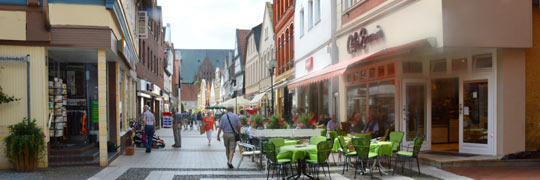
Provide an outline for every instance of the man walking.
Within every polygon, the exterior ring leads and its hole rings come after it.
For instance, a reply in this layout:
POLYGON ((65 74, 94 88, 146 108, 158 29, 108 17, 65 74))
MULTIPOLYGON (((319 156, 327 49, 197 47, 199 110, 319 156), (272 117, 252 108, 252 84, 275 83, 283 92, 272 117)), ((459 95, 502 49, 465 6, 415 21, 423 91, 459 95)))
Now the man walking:
POLYGON ((222 131, 224 132, 223 137, 225 148, 226 148, 227 164, 229 168, 234 168, 232 164, 232 160, 235 152, 236 145, 235 134, 240 132, 241 124, 239 119, 237 115, 233 113, 232 114, 233 108, 234 107, 228 107, 227 110, 228 112, 222 116, 221 120, 219 124, 219 128, 217 136, 217 140, 220 141, 221 130, 222 131))
POLYGON ((146 152, 149 153, 151 152, 152 144, 153 140, 154 128, 155 117, 154 116, 150 111, 150 107, 147 105, 145 105, 144 108, 144 112, 142 116, 143 126, 144 124, 144 130, 147 137, 146 148, 146 152))
POLYGON ((181 133, 182 125, 183 113, 177 112, 177 111, 174 107, 173 110, 173 125, 172 129, 173 131, 175 144, 171 146, 177 148, 181 147, 181 133))

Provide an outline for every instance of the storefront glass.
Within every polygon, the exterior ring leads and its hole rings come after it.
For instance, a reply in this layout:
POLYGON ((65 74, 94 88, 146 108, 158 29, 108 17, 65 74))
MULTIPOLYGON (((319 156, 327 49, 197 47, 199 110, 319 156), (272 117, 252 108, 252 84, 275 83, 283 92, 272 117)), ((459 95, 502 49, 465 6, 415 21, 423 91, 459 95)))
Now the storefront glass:
POLYGON ((426 130, 425 109, 425 99, 426 95, 425 90, 425 85, 422 83, 412 83, 410 84, 406 84, 405 89, 405 103, 406 107, 404 116, 406 121, 406 141, 413 141, 414 138, 419 135, 426 135, 426 130))
POLYGON ((488 81, 470 81, 468 82, 464 82, 463 87, 464 85, 463 93, 464 97, 463 116, 463 142, 472 143, 487 144, 488 117, 488 81))
POLYGON ((348 88, 347 95, 348 98, 347 103, 347 110, 348 114, 347 118, 354 126, 351 130, 354 132, 360 133, 363 129, 363 126, 359 126, 364 124, 367 120, 367 93, 366 84, 360 84, 362 85, 355 86, 348 88))
POLYGON ((364 132, 372 133, 376 136, 383 136, 387 128, 393 131, 395 123, 394 102, 395 89, 394 80, 388 80, 386 81, 382 81, 369 83, 369 96, 368 98, 369 108, 367 121, 364 130, 364 132))

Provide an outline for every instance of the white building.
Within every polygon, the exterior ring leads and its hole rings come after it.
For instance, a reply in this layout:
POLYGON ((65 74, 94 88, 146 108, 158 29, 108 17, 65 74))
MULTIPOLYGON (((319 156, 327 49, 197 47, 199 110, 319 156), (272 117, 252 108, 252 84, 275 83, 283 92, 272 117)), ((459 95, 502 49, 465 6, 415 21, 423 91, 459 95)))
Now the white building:
MULTIPOLYGON (((295 76, 296 80, 300 79, 311 73, 322 69, 332 64, 332 42, 333 28, 332 24, 335 20, 332 15, 332 5, 333 1, 309 0, 297 0, 295 6, 294 23, 296 24, 294 32, 294 38, 295 76)), ((325 80, 317 83, 309 84, 304 86, 296 87, 296 98, 293 98, 293 108, 295 107, 309 112, 313 112, 318 115, 329 113, 333 114, 333 110, 328 102, 332 101, 332 89, 330 85, 330 80, 325 80)))

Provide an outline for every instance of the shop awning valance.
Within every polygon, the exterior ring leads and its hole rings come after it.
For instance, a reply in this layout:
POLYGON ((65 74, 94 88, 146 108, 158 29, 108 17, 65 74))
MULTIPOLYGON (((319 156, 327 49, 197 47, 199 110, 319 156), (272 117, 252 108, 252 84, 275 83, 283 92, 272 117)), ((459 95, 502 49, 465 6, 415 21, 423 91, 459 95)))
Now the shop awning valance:
POLYGON ((293 89, 297 87, 306 85, 318 82, 329 79, 336 76, 342 75, 347 69, 347 68, 367 59, 379 56, 393 54, 397 54, 406 53, 413 49, 419 48, 430 47, 433 41, 430 37, 429 39, 425 39, 409 43, 395 47, 385 49, 352 58, 351 60, 346 61, 335 64, 322 69, 311 73, 307 75, 296 79, 288 85, 288 89, 293 89))
POLYGON ((265 94, 266 93, 259 93, 261 94, 257 94, 250 102, 250 104, 254 105, 252 104, 258 104, 258 103, 262 98, 265 94))

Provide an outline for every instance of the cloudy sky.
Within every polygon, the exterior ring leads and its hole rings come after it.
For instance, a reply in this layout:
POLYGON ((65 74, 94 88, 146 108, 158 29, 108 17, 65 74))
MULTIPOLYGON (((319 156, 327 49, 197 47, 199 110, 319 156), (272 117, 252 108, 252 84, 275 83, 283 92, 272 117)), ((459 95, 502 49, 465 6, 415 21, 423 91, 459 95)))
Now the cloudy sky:
POLYGON ((162 6, 163 11, 164 27, 167 23, 171 23, 172 34, 172 38, 175 48, 196 49, 234 49, 235 29, 250 29, 263 21, 264 7, 265 2, 271 0, 158 0, 158 5, 162 6))

